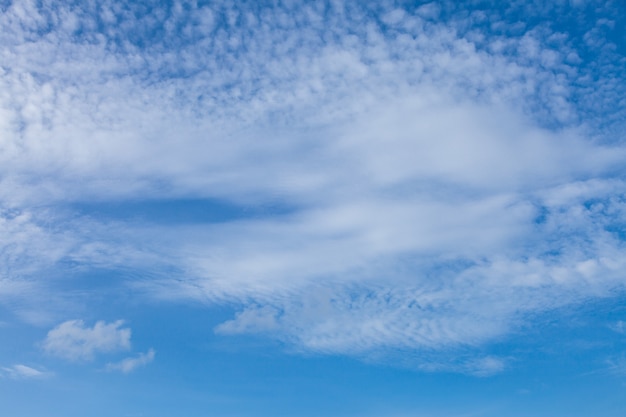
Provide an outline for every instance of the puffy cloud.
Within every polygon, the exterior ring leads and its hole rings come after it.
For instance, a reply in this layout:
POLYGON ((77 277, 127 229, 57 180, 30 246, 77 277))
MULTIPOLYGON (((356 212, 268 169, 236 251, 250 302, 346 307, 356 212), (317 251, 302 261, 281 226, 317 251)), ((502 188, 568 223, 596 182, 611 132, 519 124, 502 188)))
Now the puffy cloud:
POLYGON ((228 334, 255 333, 273 331, 279 328, 276 315, 280 312, 270 307, 266 306, 264 307, 250 308, 238 313, 235 319, 224 322, 217 326, 215 330, 219 333, 228 334))
POLYGON ((478 377, 488 377, 504 371, 507 367, 507 363, 506 359, 493 356, 480 356, 470 357, 472 356, 459 359, 455 359, 451 360, 447 357, 445 362, 424 360, 416 361, 418 369, 431 372, 438 371, 452 371, 459 372, 478 377))
POLYGON ((92 327, 85 326, 83 320, 70 320, 60 324, 48 332, 47 336, 43 343, 43 349, 49 354, 73 361, 81 361, 93 359, 94 355, 98 353, 105 353, 130 349, 131 329, 122 327, 124 322, 120 320, 110 323, 99 321, 92 327))

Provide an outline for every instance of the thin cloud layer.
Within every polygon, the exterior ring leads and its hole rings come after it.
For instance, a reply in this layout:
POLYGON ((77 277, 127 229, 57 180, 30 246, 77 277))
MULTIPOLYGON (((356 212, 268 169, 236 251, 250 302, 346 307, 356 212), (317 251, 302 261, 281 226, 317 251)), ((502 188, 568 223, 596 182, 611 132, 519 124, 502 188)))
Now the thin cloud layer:
MULTIPOLYGON (((1 255, 0 297, 34 298, 44 286, 54 292, 55 277, 72 270, 68 265, 138 271, 150 278, 127 280, 126 285, 151 298, 236 303, 241 311, 215 329, 221 334, 260 333, 286 341, 299 349, 359 355, 379 349, 442 349, 483 344, 509 333, 530 315, 624 291, 625 151, 618 128, 624 125, 625 64, 605 22, 584 22, 577 34, 540 24, 506 21, 520 5, 512 4, 509 13, 488 8, 465 12, 446 2, 418 6, 363 6, 356 2, 312 3, 271 7, 175 2, 159 8, 105 2, 97 8, 13 3, 2 13, 2 61, 0 107, 0 227, 8 237, 1 255), (147 201, 156 212, 161 201, 191 199, 226 202, 236 207, 270 207, 263 216, 243 216, 217 223, 167 224, 135 217, 112 220, 73 208, 80 203, 147 201), (58 269, 49 282, 40 279, 42 269, 58 269)), ((119 322, 88 327, 71 320, 50 331, 44 349, 67 359, 85 360, 99 352, 129 348, 130 332, 119 322)), ((488 374, 506 368, 500 358, 488 357, 462 365, 466 372, 488 374)), ((154 351, 110 366, 125 372, 151 361, 154 351)), ((568 9, 574 20, 580 8, 591 7, 609 17, 612 6, 592 2, 568 9)), ((563 5, 526 10, 531 17, 559 13, 563 5)))
POLYGON ((140 367, 142 367, 148 364, 153 361, 156 353, 153 348, 144 353, 140 353, 138 356, 126 358, 120 361, 115 363, 111 363, 107 364, 106 369, 110 371, 119 371, 123 373, 129 373, 140 367))
POLYGON ((26 365, 20 364, 16 364, 9 367, 4 367, 0 368, 0 378, 3 374, 10 378, 19 380, 24 379, 36 379, 45 378, 51 375, 47 372, 30 367, 26 365))

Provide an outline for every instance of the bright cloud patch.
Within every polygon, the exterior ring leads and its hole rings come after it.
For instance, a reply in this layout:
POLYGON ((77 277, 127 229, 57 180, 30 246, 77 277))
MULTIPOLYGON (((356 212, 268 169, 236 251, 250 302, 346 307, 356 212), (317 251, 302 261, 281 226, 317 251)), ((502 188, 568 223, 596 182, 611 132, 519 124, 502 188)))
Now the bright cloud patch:
POLYGON ((71 320, 60 324, 48 332, 47 336, 43 343, 43 348, 47 353, 74 361, 92 360, 95 354, 102 353, 106 353, 130 349, 131 329, 122 327, 124 323, 121 319, 112 323, 107 323, 103 321, 97 321, 93 327, 86 326, 82 320, 71 320))

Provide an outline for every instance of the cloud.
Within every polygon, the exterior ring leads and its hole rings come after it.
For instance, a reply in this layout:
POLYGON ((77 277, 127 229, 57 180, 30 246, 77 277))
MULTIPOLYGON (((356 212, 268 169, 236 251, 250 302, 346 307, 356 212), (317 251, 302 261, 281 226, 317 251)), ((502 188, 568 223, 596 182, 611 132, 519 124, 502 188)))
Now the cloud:
POLYGON ((120 327, 125 323, 121 320, 110 323, 99 321, 91 328, 86 326, 82 320, 70 320, 60 324, 48 332, 47 336, 42 345, 44 350, 49 354, 73 361, 79 361, 92 360, 95 354, 100 353, 107 353, 122 350, 126 350, 130 349, 130 345, 131 329, 120 327))
POLYGON ((500 358, 489 356, 472 361, 466 365, 466 372, 473 375, 483 377, 491 376, 498 373, 502 372, 506 368, 506 364, 504 360, 500 358))
POLYGON ((622 354, 621 356, 613 357, 607 360, 606 363, 608 372, 614 375, 622 377, 626 375, 626 355, 622 354))
MULTIPOLYGON (((0 233, 0 298, 25 298, 38 311, 48 305, 40 300, 64 297, 59 277, 94 268, 124 270, 131 279, 108 284, 116 291, 132 290, 161 299, 198 299, 210 303, 230 301, 241 310, 215 330, 222 333, 258 332, 284 340, 299 348, 330 353, 358 354, 377 349, 440 349, 489 343, 536 313, 623 291, 625 198, 623 127, 624 68, 611 46, 589 51, 611 27, 575 23, 567 29, 509 21, 514 16, 569 16, 560 5, 517 5, 469 12, 433 3, 413 9, 346 2, 302 4, 296 15, 285 7, 249 6, 217 2, 203 8, 191 5, 149 9, 107 1, 101 8, 10 4, 0 19, 3 69, 0 75, 0 233), (149 209, 179 199, 225 202, 236 208, 270 207, 264 215, 182 225, 145 219, 141 210, 124 218, 108 219, 104 210, 80 211, 80 203, 130 205, 134 201, 146 201, 149 209)), ((50 331, 44 349, 67 359, 87 360, 97 353, 130 348, 130 332, 118 322, 87 327, 80 321, 69 321, 50 331)), ((608 6, 597 6, 597 14, 614 15, 608 6)))
MULTIPOLYGON (((10 367, 4 367, 0 368, 5 374, 7 376, 12 379, 38 379, 47 377, 51 375, 49 372, 42 371, 22 364, 16 364, 10 367)), ((2 375, 0 372, 0 376, 2 375)))
POLYGON ((615 332, 622 334, 624 334, 626 331, 626 324, 624 321, 620 320, 618 320, 618 321, 609 325, 609 328, 615 332))
POLYGON ((253 333, 273 331, 279 328, 276 315, 280 312, 265 305, 264 307, 250 308, 238 313, 235 319, 227 321, 218 325, 215 329, 216 333, 229 334, 253 333))
POLYGON ((444 357, 443 361, 439 358, 433 358, 421 359, 421 361, 415 360, 416 364, 410 363, 415 367, 423 371, 432 372, 458 372, 477 377, 489 377, 502 372, 507 368, 507 360, 494 356, 476 356, 468 357, 456 358, 452 360, 444 357))
POLYGON ((136 368, 144 366, 148 364, 154 360, 155 354, 154 349, 150 349, 145 353, 141 353, 135 357, 130 357, 122 360, 122 361, 114 363, 107 363, 106 369, 110 371, 119 371, 125 373, 129 373, 135 370, 136 368))

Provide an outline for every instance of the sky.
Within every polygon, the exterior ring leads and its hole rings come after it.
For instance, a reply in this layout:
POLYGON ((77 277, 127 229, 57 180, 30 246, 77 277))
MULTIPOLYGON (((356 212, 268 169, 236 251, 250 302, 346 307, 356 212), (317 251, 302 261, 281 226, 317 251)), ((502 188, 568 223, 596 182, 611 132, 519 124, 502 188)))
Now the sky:
POLYGON ((0 0, 0 414, 15 417, 282 417, 370 417, 623 416, 626 409, 626 135, 626 4, 622 0, 404 1, 103 1, 0 0))

